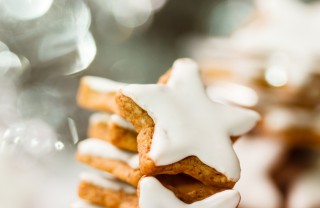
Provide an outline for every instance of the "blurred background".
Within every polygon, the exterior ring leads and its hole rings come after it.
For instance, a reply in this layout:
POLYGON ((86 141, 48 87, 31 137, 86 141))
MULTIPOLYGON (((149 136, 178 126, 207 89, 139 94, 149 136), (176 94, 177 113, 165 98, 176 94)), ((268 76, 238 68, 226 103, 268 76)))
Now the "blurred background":
POLYGON ((74 159, 77 141, 85 139, 90 112, 76 106, 76 95, 80 77, 87 75, 99 76, 127 83, 154 83, 172 64, 178 57, 191 57, 199 63, 207 82, 208 95, 213 99, 257 110, 263 117, 256 130, 235 145, 243 169, 242 178, 236 187, 242 194, 241 207, 271 208, 276 207, 320 207, 320 158, 319 154, 320 134, 320 67, 320 2, 315 0, 203 0, 194 1, 162 0, 90 0, 0 0, 0 192, 0 207, 11 208, 66 207, 77 198, 78 172, 84 169, 74 159))

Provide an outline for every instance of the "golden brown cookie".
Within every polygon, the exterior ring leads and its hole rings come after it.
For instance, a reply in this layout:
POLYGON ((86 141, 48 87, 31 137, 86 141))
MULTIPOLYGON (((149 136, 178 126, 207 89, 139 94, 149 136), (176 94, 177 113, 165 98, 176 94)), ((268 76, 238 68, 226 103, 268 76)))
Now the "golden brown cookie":
POLYGON ((119 116, 115 114, 99 113, 94 113, 90 118, 88 132, 88 137, 101 139, 105 140, 122 149, 137 152, 137 134, 129 122, 125 121, 124 119, 119 116))
POLYGON ((86 76, 81 79, 77 97, 77 101, 80 106, 92 110, 96 110, 110 112, 117 112, 117 107, 115 103, 114 97, 116 93, 121 87, 125 86, 125 84, 98 77, 86 76))
POLYGON ((79 143, 77 152, 76 157, 79 161, 91 167, 110 173, 117 178, 136 187, 142 175, 139 168, 138 154, 122 150, 102 140, 98 139, 88 139, 79 143))
POLYGON ((94 174, 90 174, 86 173, 86 174, 81 175, 81 181, 78 188, 78 194, 80 198, 94 204, 111 208, 138 208, 138 200, 137 196, 136 191, 133 187, 129 187, 129 185, 124 184, 111 178, 105 178, 101 176, 94 174))
POLYGON ((126 96, 119 92, 116 97, 116 101, 118 105, 120 115, 125 118, 132 123, 137 131, 139 132, 138 137, 138 148, 140 160, 140 170, 143 175, 171 174, 176 174, 183 173, 187 174, 200 181, 206 185, 210 185, 221 188, 232 188, 236 182, 232 181, 228 181, 227 177, 214 169, 203 163, 195 156, 190 156, 176 163, 164 166, 157 166, 148 155, 151 146, 154 129, 154 123, 152 119, 145 110, 144 110, 139 106, 130 98, 126 96))
POLYGON ((262 134, 271 138, 282 139, 288 146, 295 147, 320 147, 320 130, 318 127, 320 124, 320 111, 316 109, 307 109, 299 107, 280 105, 276 106, 271 106, 264 110, 262 119, 255 133, 258 134, 262 134))
POLYGON ((212 195, 221 191, 226 190, 223 188, 218 188, 210 186, 205 185, 199 181, 185 174, 179 174, 177 175, 157 175, 156 178, 161 182, 163 186, 172 191, 176 196, 178 198, 182 201, 189 204, 198 201, 202 200, 212 195))

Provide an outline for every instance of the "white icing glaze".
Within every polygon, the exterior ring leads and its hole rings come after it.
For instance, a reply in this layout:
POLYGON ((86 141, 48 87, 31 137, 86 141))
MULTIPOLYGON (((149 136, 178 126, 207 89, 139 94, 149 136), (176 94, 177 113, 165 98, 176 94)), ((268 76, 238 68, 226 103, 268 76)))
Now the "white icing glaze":
POLYGON ((110 93, 117 91, 128 84, 125 83, 118 82, 104 78, 92 76, 86 76, 82 78, 84 81, 90 88, 100 92, 107 93, 111 92, 110 93))
POLYGON ((276 163, 278 159, 284 151, 284 147, 281 143, 274 139, 269 138, 261 139, 246 138, 242 138, 234 144, 234 148, 239 158, 241 167, 241 177, 239 181, 235 185, 234 189, 238 190, 241 194, 241 198, 240 207, 257 207, 276 208, 281 207, 282 203, 282 197, 280 192, 272 181, 269 174, 270 168, 276 163))
POLYGON ((116 179, 112 176, 108 174, 103 174, 85 173, 81 173, 80 178, 80 180, 106 189, 110 189, 116 191, 122 191, 131 194, 136 193, 136 189, 135 188, 116 179))
POLYGON ((234 104, 242 106, 251 107, 256 105, 258 101, 258 96, 254 90, 250 88, 243 85, 241 85, 229 82, 219 81, 215 81, 215 82, 207 87, 207 93, 210 99, 217 102, 234 104))
POLYGON ((129 159, 127 163, 128 163, 129 166, 135 169, 138 169, 139 167, 139 154, 134 154, 134 156, 133 156, 129 159))
POLYGON ((291 208, 311 208, 320 207, 320 164, 318 164, 318 167, 313 168, 315 169, 310 170, 302 175, 293 185, 289 193, 288 207, 291 208))
POLYGON ((112 122, 118 125, 119 126, 127 129, 134 130, 134 129, 133 125, 122 117, 116 114, 113 114, 110 118, 110 122, 112 122))
POLYGON ((90 117, 89 122, 93 124, 102 123, 108 123, 112 114, 108 113, 104 113, 99 112, 92 114, 90 117))
POLYGON ((133 153, 123 150, 120 149, 116 147, 111 144, 100 139, 92 138, 81 141, 78 145, 78 152, 81 154, 95 156, 110 159, 114 159, 122 161, 128 163, 128 165, 135 169, 139 169, 139 162, 137 162, 137 153, 133 153))
POLYGON ((101 123, 114 123, 119 126, 123 128, 130 129, 130 130, 134 130, 134 128, 132 124, 124 119, 124 118, 116 114, 106 113, 97 112, 97 113, 92 114, 90 117, 90 123, 94 124, 101 123))
POLYGON ((178 208, 236 208, 240 200, 240 196, 238 192, 234 190, 227 190, 213 195, 207 198, 200 201, 195 202, 191 204, 187 204, 181 201, 169 190, 164 187, 156 178, 152 177, 145 177, 140 180, 139 187, 140 185, 140 190, 139 207, 142 208, 173 208, 171 207, 178 208))
POLYGON ((240 135, 245 133, 253 127, 259 118, 258 114, 252 111, 213 102, 207 96, 199 73, 199 69, 196 63, 189 59, 179 59, 174 63, 172 73, 167 85, 150 84, 148 85, 129 85, 121 90, 127 96, 131 98, 151 116, 155 123, 155 129, 152 141, 151 149, 149 155, 157 165, 166 165, 171 164, 191 155, 197 156, 201 161, 224 174, 230 179, 235 181, 239 179, 240 169, 238 159, 234 152, 230 138, 231 135, 240 135))
POLYGON ((71 204, 71 208, 102 208, 101 206, 97 206, 81 200, 82 201, 78 201, 71 204))

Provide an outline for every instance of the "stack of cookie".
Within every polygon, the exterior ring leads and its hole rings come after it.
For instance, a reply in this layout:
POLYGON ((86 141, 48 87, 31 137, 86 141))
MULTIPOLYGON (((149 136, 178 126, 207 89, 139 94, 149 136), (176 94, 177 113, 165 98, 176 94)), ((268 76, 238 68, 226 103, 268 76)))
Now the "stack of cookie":
POLYGON ((157 84, 141 85, 128 85, 96 77, 84 77, 81 82, 78 97, 79 104, 83 107, 104 112, 92 114, 89 124, 89 139, 82 141, 78 146, 77 156, 78 160, 101 172, 95 173, 86 173, 81 175, 79 189, 79 197, 88 202, 99 206, 115 208, 120 207, 148 208, 179 207, 237 207, 241 197, 238 192, 232 189, 240 176, 240 166, 232 144, 238 137, 252 129, 259 118, 258 114, 253 111, 229 105, 217 103, 210 100, 206 93, 197 64, 189 59, 179 59, 174 64, 171 70, 162 77, 157 84))
MULTIPOLYGON (((79 197, 89 203, 106 207, 137 207, 138 201, 136 190, 139 181, 142 176, 139 169, 139 161, 137 151, 137 134, 132 125, 122 117, 117 114, 118 110, 115 100, 115 95, 118 90, 127 84, 115 82, 98 77, 86 76, 81 81, 78 96, 78 101, 79 105, 85 108, 98 111, 92 114, 89 119, 88 134, 89 138, 79 143, 76 157, 81 162, 99 171, 100 172, 82 173, 80 176, 80 184, 78 190, 79 197)), ((88 203, 76 203, 74 207, 88 207, 88 203)))

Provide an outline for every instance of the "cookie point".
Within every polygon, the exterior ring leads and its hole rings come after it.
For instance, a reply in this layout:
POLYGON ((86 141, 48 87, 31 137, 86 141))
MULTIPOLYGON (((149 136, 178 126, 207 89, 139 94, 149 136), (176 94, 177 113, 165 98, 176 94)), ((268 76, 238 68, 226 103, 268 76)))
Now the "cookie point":
POLYGON ((173 67, 174 69, 179 68, 184 68, 188 67, 189 68, 193 68, 198 69, 199 67, 197 63, 193 60, 189 58, 181 58, 179 59, 178 59, 174 62, 173 67))

